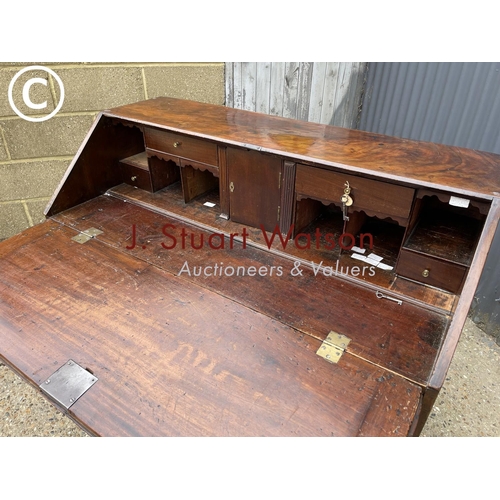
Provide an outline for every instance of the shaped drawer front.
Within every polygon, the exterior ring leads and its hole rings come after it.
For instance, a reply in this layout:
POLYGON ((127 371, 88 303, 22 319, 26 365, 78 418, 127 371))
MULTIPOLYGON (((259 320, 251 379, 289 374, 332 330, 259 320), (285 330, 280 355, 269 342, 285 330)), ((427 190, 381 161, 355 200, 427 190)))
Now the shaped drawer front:
POLYGON ((329 203, 334 203, 338 206, 342 206, 341 199, 344 192, 345 183, 348 182, 351 189, 350 195, 353 200, 353 205, 349 208, 349 212, 364 210, 368 215, 383 218, 390 217, 405 226, 409 216, 414 196, 414 189, 356 176, 298 164, 296 176, 296 194, 299 199, 308 197, 329 203))
POLYGON ((217 145, 207 141, 163 130, 145 127, 144 132, 146 147, 155 150, 188 159, 211 165, 217 166, 217 145))
POLYGON ((468 268, 451 262, 446 261, 430 256, 403 249, 401 250, 396 272, 400 275, 422 283, 423 283, 455 293, 459 293, 465 278, 466 273, 468 268))

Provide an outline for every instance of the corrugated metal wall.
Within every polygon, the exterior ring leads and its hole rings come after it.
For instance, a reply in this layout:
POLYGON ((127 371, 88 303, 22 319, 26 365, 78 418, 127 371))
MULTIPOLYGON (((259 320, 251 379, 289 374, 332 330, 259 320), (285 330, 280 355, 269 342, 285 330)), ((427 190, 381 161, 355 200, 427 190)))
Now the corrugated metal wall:
MULTIPOLYGON (((369 63, 366 85, 359 125, 359 129, 401 137, 447 144, 492 152, 500 154, 500 63, 402 63, 369 63)), ((471 317, 486 331, 494 335, 500 344, 500 231, 498 230, 477 291, 471 317)), ((500 179, 500 165, 497 173, 500 179)))
POLYGON ((366 86, 359 128, 365 130, 401 137, 434 142, 500 153, 500 63, 369 63, 366 86))
POLYGON ((235 62, 226 64, 226 106, 302 120, 351 128, 355 127, 358 120, 359 107, 367 64, 355 62, 235 62))

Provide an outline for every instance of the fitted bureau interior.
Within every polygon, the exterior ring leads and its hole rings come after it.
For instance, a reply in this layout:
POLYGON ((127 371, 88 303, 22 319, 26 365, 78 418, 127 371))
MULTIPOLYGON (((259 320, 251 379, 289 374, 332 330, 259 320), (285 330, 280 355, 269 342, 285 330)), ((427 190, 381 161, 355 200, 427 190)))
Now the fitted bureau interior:
POLYGON ((67 359, 78 360, 99 379, 68 411, 96 435, 418 435, 442 386, 494 234, 500 210, 493 170, 500 158, 480 152, 404 140, 170 98, 161 98, 105 112, 98 117, 45 212, 49 220, 0 245, 2 276, 0 283, 0 355, 39 387, 67 359))
POLYGON ((292 173, 285 168, 287 159, 239 147, 228 147, 209 140, 147 126, 121 122, 115 119, 113 125, 129 136, 126 140, 135 144, 136 153, 119 160, 122 183, 111 188, 108 194, 173 215, 197 224, 240 237, 245 230, 248 242, 262 248, 271 246, 271 250, 308 265, 332 268, 343 278, 362 281, 446 310, 452 310, 461 291, 489 206, 488 202, 458 198, 442 192, 408 186, 356 175, 314 164, 293 163, 292 173), (347 207, 342 201, 346 191, 351 199, 347 207))
MULTIPOLYGON (((149 192, 153 194, 166 189, 172 198, 182 198, 185 204, 194 201, 219 206, 219 174, 217 152, 217 145, 197 140, 184 135, 166 132, 149 127, 126 125, 135 129, 134 138, 139 145, 140 152, 120 159, 121 180, 126 184, 149 192)), ((121 123, 115 121, 115 126, 122 127, 121 123)))

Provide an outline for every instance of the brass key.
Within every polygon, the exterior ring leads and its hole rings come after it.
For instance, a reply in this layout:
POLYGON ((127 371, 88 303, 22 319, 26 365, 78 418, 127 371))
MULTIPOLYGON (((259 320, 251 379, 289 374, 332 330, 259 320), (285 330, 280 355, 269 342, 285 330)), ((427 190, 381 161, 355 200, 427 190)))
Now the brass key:
POLYGON ((353 200, 349 195, 351 190, 348 181, 346 181, 344 191, 344 193, 341 198, 343 215, 343 220, 348 221, 349 221, 349 217, 347 215, 347 207, 351 206, 353 204, 353 200))

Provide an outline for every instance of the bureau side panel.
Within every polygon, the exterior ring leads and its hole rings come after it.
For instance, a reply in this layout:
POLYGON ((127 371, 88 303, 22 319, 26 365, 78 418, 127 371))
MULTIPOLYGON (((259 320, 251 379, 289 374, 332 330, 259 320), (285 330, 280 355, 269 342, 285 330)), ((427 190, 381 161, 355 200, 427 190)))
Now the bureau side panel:
POLYGON ((145 150, 142 131, 137 126, 126 126, 119 124, 114 124, 112 120, 101 115, 97 119, 79 150, 67 170, 64 177, 44 212, 49 217, 104 193, 108 189, 122 182, 119 160, 132 156, 145 150))

